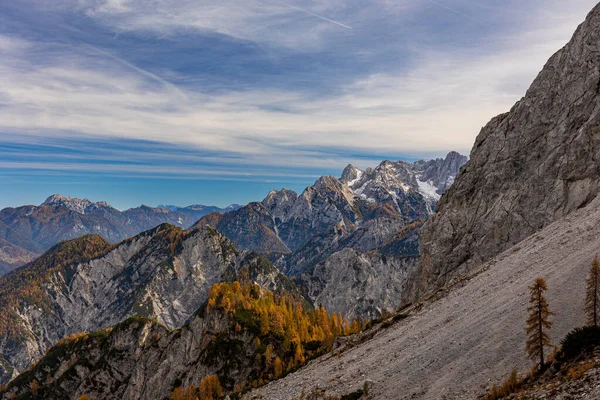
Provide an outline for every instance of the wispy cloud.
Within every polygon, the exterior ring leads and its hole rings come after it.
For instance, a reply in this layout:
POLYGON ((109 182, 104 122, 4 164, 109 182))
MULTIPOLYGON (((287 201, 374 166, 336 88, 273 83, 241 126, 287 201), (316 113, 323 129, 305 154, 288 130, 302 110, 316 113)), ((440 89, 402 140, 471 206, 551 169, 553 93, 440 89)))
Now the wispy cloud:
MULTIPOLYGON (((166 151, 105 148, 93 155, 71 154, 57 161, 40 155, 34 162, 11 150, 14 160, 0 162, 0 169, 77 170, 150 175, 199 175, 228 177, 261 174, 267 177, 311 178, 315 174, 302 172, 308 168, 333 170, 349 162, 366 163, 381 155, 408 155, 440 154, 451 149, 468 152, 479 129, 493 116, 508 109, 522 94, 548 57, 566 42, 592 1, 580 1, 577 8, 557 2, 536 8, 520 28, 487 36, 485 43, 457 50, 440 44, 427 46, 402 38, 396 39, 408 48, 401 65, 366 74, 357 74, 328 94, 301 87, 296 90, 253 86, 229 87, 216 92, 178 83, 171 75, 128 60, 113 49, 88 44, 26 39, 9 33, 0 36, 0 142, 48 143, 59 138, 82 142, 102 140, 118 143, 127 140, 162 144, 166 151)), ((261 0, 243 2, 171 1, 150 3, 132 0, 77 2, 80 11, 116 32, 151 32, 156 35, 172 35, 187 31, 216 33, 259 44, 298 48, 302 52, 353 26, 353 35, 366 32, 360 13, 348 13, 348 6, 340 1, 311 2, 302 7, 277 1, 261 0), (342 14, 344 23, 336 20, 342 14)), ((358 50, 368 52, 368 45, 358 50)), ((465 9, 448 5, 453 10, 465 9)))
POLYGON ((301 7, 291 3, 274 0, 248 0, 241 2, 230 0, 213 1, 203 0, 169 0, 153 1, 131 0, 126 1, 112 0, 103 2, 82 0, 76 3, 79 8, 89 16, 112 28, 117 32, 151 32, 166 36, 197 32, 211 32, 226 35, 237 39, 295 47, 303 46, 312 47, 319 45, 321 36, 330 29, 338 27, 351 28, 346 24, 325 16, 344 8, 344 2, 339 0, 312 1, 301 7))

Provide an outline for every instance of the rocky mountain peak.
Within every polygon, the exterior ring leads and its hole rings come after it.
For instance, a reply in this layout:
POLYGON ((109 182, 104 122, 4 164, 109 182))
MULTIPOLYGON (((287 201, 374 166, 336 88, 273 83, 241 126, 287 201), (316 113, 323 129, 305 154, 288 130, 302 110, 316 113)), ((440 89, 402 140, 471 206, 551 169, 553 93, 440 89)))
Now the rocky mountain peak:
POLYGON ((356 181, 357 181, 364 172, 358 168, 351 164, 348 164, 344 169, 340 178, 340 181, 350 186, 356 181))
POLYGON ((283 220, 290 211, 293 205, 298 198, 298 195, 295 191, 284 188, 280 190, 271 190, 262 202, 263 205, 270 211, 274 218, 283 220))
POLYGON ((45 206, 63 206, 71 210, 81 214, 85 214, 86 209, 93 204, 90 200, 86 199, 82 199, 74 198, 57 194, 53 194, 46 199, 42 205, 45 206))
POLYGON ((589 13, 584 23, 579 26, 569 43, 550 58, 523 98, 515 104, 509 112, 495 117, 481 130, 472 149, 470 158, 438 205, 436 214, 430 218, 421 230, 422 257, 423 263, 417 286, 420 292, 431 290, 458 275, 478 265, 517 243, 554 221, 586 205, 597 196, 600 190, 600 49, 600 4, 589 13))

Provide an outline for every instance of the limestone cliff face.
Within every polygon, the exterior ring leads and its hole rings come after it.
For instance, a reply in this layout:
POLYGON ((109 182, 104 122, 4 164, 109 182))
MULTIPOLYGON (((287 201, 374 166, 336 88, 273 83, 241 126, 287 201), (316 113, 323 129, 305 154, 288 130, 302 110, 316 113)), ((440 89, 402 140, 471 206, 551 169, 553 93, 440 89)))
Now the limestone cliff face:
POLYGON ((348 248, 334 254, 325 261, 301 276, 302 286, 306 287, 308 295, 315 305, 320 305, 329 310, 343 311, 345 316, 349 318, 359 317, 372 319, 380 316, 385 312, 394 312, 401 303, 401 295, 406 289, 408 275, 418 260, 418 256, 408 257, 399 257, 374 252, 364 253, 348 248))
POLYGON ((461 170, 452 186, 442 197, 437 206, 437 211, 421 229, 422 265, 417 272, 412 290, 413 296, 444 284, 454 277, 478 265, 561 217, 584 206, 597 196, 600 186, 600 6, 596 6, 577 30, 568 44, 552 56, 522 99, 507 113, 494 118, 480 131, 467 163, 461 170))
POLYGON ((8 321, 8 325, 2 323, 0 345, 0 377, 4 382, 14 376, 14 369, 22 371, 42 356, 48 348, 66 335, 84 331, 89 332, 110 327, 130 316, 152 317, 169 328, 181 326, 207 298, 209 288, 217 282, 249 279, 270 290, 293 290, 295 286, 269 262, 256 253, 237 250, 228 239, 210 227, 201 227, 188 232, 165 224, 113 246, 99 237, 89 236, 60 244, 32 263, 0 278, 0 316, 8 321), (71 245, 78 256, 91 245, 87 242, 100 242, 100 254, 62 265, 64 247, 71 245))

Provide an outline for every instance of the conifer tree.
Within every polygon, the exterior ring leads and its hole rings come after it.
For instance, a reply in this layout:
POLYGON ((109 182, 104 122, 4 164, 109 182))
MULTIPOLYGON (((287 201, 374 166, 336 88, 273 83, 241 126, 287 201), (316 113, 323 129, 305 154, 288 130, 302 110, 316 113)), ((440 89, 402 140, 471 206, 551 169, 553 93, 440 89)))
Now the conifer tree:
POLYGON ((588 277, 586 281, 586 296, 585 311, 587 315, 589 325, 598 326, 598 322, 600 307, 600 261, 596 255, 591 264, 588 277))
POLYGON ((275 377, 280 377, 283 371, 283 368, 281 359, 278 357, 276 357, 274 364, 274 371, 275 377))
POLYGON ((529 315, 527 319, 526 331, 528 338, 526 344, 527 352, 530 358, 536 363, 539 357, 539 367, 542 371, 544 364, 544 347, 550 346, 551 342, 546 330, 549 330, 552 324, 548 317, 555 314, 549 311, 547 302, 543 294, 547 289, 546 281, 542 278, 537 278, 532 286, 529 287, 530 293, 529 307, 528 308, 529 315))
POLYGON ((199 386, 199 400, 215 400, 221 398, 223 395, 223 391, 218 378, 216 375, 209 375, 202 379, 199 386))

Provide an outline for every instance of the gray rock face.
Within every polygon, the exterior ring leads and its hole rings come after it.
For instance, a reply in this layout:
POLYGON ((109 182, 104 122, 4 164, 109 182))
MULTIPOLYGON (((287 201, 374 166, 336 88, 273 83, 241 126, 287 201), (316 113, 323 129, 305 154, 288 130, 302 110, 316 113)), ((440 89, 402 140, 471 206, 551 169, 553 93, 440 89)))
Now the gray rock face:
POLYGON ((278 191, 276 190, 271 190, 262 202, 263 205, 268 209, 275 220, 276 223, 280 223, 290 212, 294 204, 298 198, 298 195, 295 191, 284 188, 278 191))
MULTIPOLYGON (((5 394, 0 394, 0 398, 8 400, 13 393, 31 399, 30 382, 34 379, 41 383, 39 399, 76 399, 84 394, 93 399, 118 400, 145 400, 166 399, 177 386, 198 385, 202 378, 219 372, 229 360, 222 357, 212 344, 211 339, 227 333, 232 344, 251 353, 256 350, 254 336, 245 331, 235 334, 230 332, 228 318, 220 315, 209 315, 204 318, 196 317, 187 326, 171 331, 147 319, 132 319, 124 321, 112 329, 94 334, 77 341, 63 343, 51 349, 48 357, 43 358, 38 365, 13 380, 5 394)), ((255 358, 245 354, 235 354, 236 366, 232 374, 241 381, 248 379, 248 375, 254 368, 255 358)))
POLYGON ((293 289, 294 285, 271 264, 256 253, 238 251, 227 238, 208 226, 187 232, 172 226, 162 225, 119 244, 103 255, 67 268, 53 271, 48 278, 38 283, 49 296, 48 302, 43 303, 21 298, 16 307, 6 297, 19 280, 31 273, 40 274, 40 266, 49 265, 52 269, 56 265, 50 252, 36 262, 0 279, 0 307, 7 308, 0 311, 17 315, 15 324, 23 335, 7 336, 0 342, 0 351, 6 364, 23 371, 31 362, 40 358, 49 347, 65 336, 73 333, 107 328, 132 315, 151 317, 170 328, 181 326, 208 297, 208 290, 216 282, 240 280, 244 276, 270 290, 293 289), (44 264, 44 257, 50 261, 44 264))
POLYGON ((325 261, 301 276, 302 285, 307 289, 307 293, 315 305, 323 305, 327 310, 336 311, 344 311, 345 316, 352 319, 359 317, 375 318, 386 312, 393 312, 401 303, 401 295, 406 289, 408 275, 412 268, 418 261, 418 256, 410 257, 398 257, 376 253, 363 253, 348 248, 334 254, 325 261))
POLYGON ((522 99, 507 113, 493 118, 481 131, 471 152, 470 159, 457 176, 453 186, 445 193, 438 204, 437 211, 421 229, 422 265, 412 289, 413 296, 435 288, 515 244, 554 221, 586 205, 597 196, 600 186, 600 46, 600 6, 596 6, 577 30, 568 44, 552 56, 522 99))

